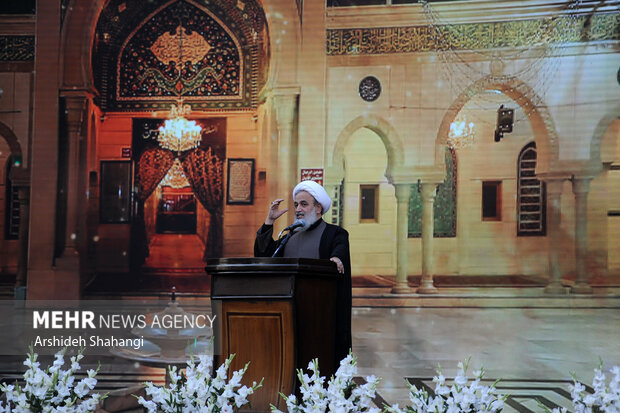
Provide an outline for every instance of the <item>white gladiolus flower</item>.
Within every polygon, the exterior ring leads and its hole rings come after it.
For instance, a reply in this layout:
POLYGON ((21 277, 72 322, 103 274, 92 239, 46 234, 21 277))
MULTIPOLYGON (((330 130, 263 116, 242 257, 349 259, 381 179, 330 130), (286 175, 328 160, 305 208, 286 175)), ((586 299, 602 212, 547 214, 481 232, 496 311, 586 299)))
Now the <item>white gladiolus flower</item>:
POLYGON ((62 370, 66 348, 56 353, 54 362, 44 370, 39 369, 40 364, 37 360, 38 356, 31 347, 27 358, 23 364, 28 368, 23 376, 25 384, 22 389, 19 384, 11 385, 0 384, 0 390, 5 396, 6 407, 0 400, 0 412, 13 412, 17 413, 24 412, 85 413, 94 412, 98 404, 105 396, 94 394, 88 397, 90 392, 96 385, 97 381, 95 377, 99 369, 87 371, 88 377, 82 380, 74 387, 75 379, 74 375, 80 368, 79 362, 83 357, 83 350, 79 351, 77 355, 72 357, 69 370, 62 370))
MULTIPOLYGON (((594 369, 595 374, 593 379, 592 386, 594 393, 591 394, 586 392, 586 388, 573 374, 574 383, 571 387, 571 395, 573 408, 576 413, 590 413, 594 412, 613 413, 620 412, 620 367, 614 365, 609 371, 613 375, 607 387, 606 382, 606 377, 602 370, 602 360, 597 368, 594 369)), ((563 413, 568 412, 566 408, 558 408, 551 410, 543 405, 539 405, 548 413, 563 413)))
POLYGON ((404 409, 396 405, 386 407, 386 412, 399 413, 453 413, 476 412, 499 412, 503 409, 505 396, 499 397, 495 394, 495 383, 490 386, 480 385, 484 372, 482 368, 474 372, 475 379, 468 385, 468 380, 466 373, 469 363, 469 359, 464 363, 459 361, 457 375, 449 388, 439 366, 437 370, 437 374, 433 379, 435 386, 434 395, 430 395, 425 389, 419 389, 414 385, 410 385, 410 393, 409 397, 412 404, 404 409))
MULTIPOLYGON (((372 400, 375 396, 375 389, 379 380, 373 375, 366 378, 367 384, 359 385, 353 381, 353 377, 357 374, 356 359, 351 353, 342 360, 336 374, 330 378, 325 389, 325 377, 320 376, 317 359, 312 360, 307 367, 308 373, 303 373, 301 369, 297 372, 300 385, 301 400, 297 400, 294 395, 284 396, 288 413, 313 413, 332 412, 345 413, 362 412, 379 413, 380 409, 371 406, 372 400)), ((282 413, 276 407, 272 405, 272 413, 282 413)))
POLYGON ((242 386, 240 382, 248 367, 249 362, 243 369, 233 372, 231 380, 227 382, 227 372, 234 356, 232 355, 217 369, 216 377, 212 378, 211 373, 213 365, 212 357, 205 355, 199 355, 197 365, 193 356, 187 362, 187 366, 184 373, 177 372, 177 368, 169 368, 170 387, 159 387, 150 382, 145 384, 145 390, 150 401, 141 396, 137 398, 139 404, 143 406, 149 412, 185 412, 189 413, 198 412, 231 412, 249 403, 247 396, 253 394, 254 390, 262 386, 262 381, 258 384, 254 383, 252 387, 242 386))

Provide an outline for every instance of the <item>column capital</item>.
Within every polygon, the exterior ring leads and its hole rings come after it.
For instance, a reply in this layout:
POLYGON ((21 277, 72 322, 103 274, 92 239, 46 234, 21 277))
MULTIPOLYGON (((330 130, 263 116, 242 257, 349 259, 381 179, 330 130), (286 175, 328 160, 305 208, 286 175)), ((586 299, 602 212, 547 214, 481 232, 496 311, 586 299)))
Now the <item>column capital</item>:
POLYGON ((290 128, 294 121, 295 115, 297 108, 297 101, 298 93, 287 93, 291 91, 284 91, 280 90, 278 91, 274 91, 272 102, 275 114, 277 125, 279 129, 286 128, 290 128))
POLYGON ((421 191, 422 201, 425 202, 432 202, 436 196, 436 191, 438 184, 439 183, 433 183, 427 182, 421 184, 421 191))
POLYGON ((573 176, 572 180, 572 190, 575 195, 579 195, 588 194, 589 190, 590 183, 593 178, 590 176, 573 176))
POLYGON ((61 96, 65 98, 65 107, 67 118, 68 129, 71 134, 77 134, 81 135, 83 128, 85 117, 86 119, 85 113, 92 98, 92 94, 83 90, 71 90, 69 91, 61 91, 61 96))
POLYGON ((283 85, 276 87, 272 88, 269 94, 275 97, 284 97, 289 96, 291 97, 300 95, 301 91, 301 87, 297 85, 283 85))
POLYGON ((397 202, 408 202, 410 197, 411 191, 411 185, 413 184, 407 183, 402 183, 398 184, 394 184, 395 190, 395 195, 397 199, 397 202))

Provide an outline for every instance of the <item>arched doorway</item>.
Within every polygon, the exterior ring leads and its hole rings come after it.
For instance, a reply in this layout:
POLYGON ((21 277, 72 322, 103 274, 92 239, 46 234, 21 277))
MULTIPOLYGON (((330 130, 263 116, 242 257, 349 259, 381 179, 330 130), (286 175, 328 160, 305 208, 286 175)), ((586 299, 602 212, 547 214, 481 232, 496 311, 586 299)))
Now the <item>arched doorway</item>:
MULTIPOLYGON (((540 274, 548 271, 548 245, 544 232, 530 238, 517 234, 517 172, 518 156, 524 145, 534 141, 537 153, 534 176, 547 172, 557 167, 559 156, 559 143, 553 120, 543 99, 525 83, 515 77, 506 77, 501 80, 488 76, 474 82, 461 92, 444 115, 436 139, 436 158, 440 155, 440 149, 446 145, 451 123, 458 117, 474 123, 475 141, 471 147, 458 150, 459 168, 458 215, 464 218, 458 220, 458 256, 462 257, 456 264, 458 273, 469 274, 540 274), (501 105, 515 110, 513 131, 499 142, 495 142, 494 133, 497 123, 497 111, 501 105), (483 212, 483 203, 489 205, 491 200, 486 195, 496 193, 494 205, 497 213, 489 216, 483 212), (471 238, 478 240, 472 244, 471 238)), ((571 237, 563 237, 567 251, 571 251, 571 237)), ((574 265, 570 258, 561 263, 568 267, 574 265)), ((568 193, 564 198, 569 199, 568 193)))
POLYGON ((132 227, 132 259, 135 267, 145 264, 144 271, 203 270, 203 259, 221 256, 223 237, 223 162, 226 157, 226 118, 205 119, 197 121, 202 127, 201 143, 197 148, 181 152, 172 151, 160 147, 156 137, 150 135, 148 131, 156 131, 162 120, 134 118, 132 151, 135 164, 134 177, 136 184, 136 201, 132 227))
MULTIPOLYGON (((371 115, 364 115, 353 119, 340 133, 334 145, 333 154, 329 162, 330 168, 328 180, 339 183, 337 189, 341 194, 340 211, 348 210, 346 219, 343 215, 344 227, 350 231, 349 225, 359 226, 369 224, 379 230, 381 240, 387 235, 389 239, 384 245, 392 246, 391 252, 383 255, 383 267, 361 266, 352 268, 353 275, 366 275, 374 273, 394 273, 395 263, 395 254, 396 214, 393 175, 403 168, 405 155, 404 146, 394 127, 384 119, 371 115), (378 201, 389 199, 386 204, 377 205, 375 209, 376 216, 371 219, 367 216, 361 217, 361 190, 365 190, 368 195, 375 191, 374 199, 378 201), (373 166, 371 176, 363 177, 370 186, 360 187, 360 178, 356 174, 347 176, 348 171, 363 170, 370 158, 373 166), (381 213, 385 210, 387 214, 382 218, 381 213), (340 188, 340 182, 344 182, 344 186, 340 188), (392 228, 385 232, 388 225, 392 228), (352 180, 357 182, 352 186, 352 180), (345 182, 348 178, 349 185, 345 182), (355 189, 353 193, 348 192, 355 189)), ((361 241, 363 237, 360 232, 360 243, 370 245, 361 241)), ((356 258, 352 257, 352 263, 356 263, 356 258)), ((365 259, 358 262, 363 263, 365 259)))
POLYGON ((0 282, 5 283, 5 282, 14 283, 17 270, 17 265, 16 254, 19 220, 19 214, 15 221, 13 214, 15 210, 19 213, 19 206, 17 198, 16 190, 12 184, 9 176, 11 168, 11 151, 7 142, 0 135, 0 239, 0 282))
POLYGON ((203 258, 209 227, 209 213, 197 199, 183 170, 181 163, 177 157, 168 172, 145 203, 145 220, 149 250, 149 254, 144 265, 143 272, 171 271, 200 272, 204 266, 203 258))
POLYGON ((343 189, 343 226, 349 233, 352 255, 352 273, 366 275, 394 275, 396 268, 396 202, 393 185, 388 182, 385 173, 388 161, 385 147, 379 136, 373 131, 367 128, 360 128, 352 134, 344 149, 344 159, 345 171, 343 189))
POLYGON ((13 287, 25 287, 26 280, 27 262, 26 264, 27 253, 29 197, 29 179, 28 170, 24 169, 21 146, 17 137, 11 128, 0 121, 0 191, 1 195, 0 208, 0 281, 12 292, 13 287))
MULTIPOLYGON (((539 156, 535 156, 527 162, 520 162, 520 154, 528 144, 536 154, 538 143, 535 139, 536 134, 524 108, 508 95, 497 89, 478 91, 465 102, 456 114, 457 118, 473 123, 473 141, 464 147, 456 149, 459 163, 458 186, 458 223, 456 252, 452 267, 459 274, 484 275, 504 275, 508 274, 532 276, 546 273, 548 266, 548 241, 545 230, 546 204, 544 185, 536 176, 539 156), (513 132, 506 133, 500 142, 495 142, 494 133, 497 123, 497 111, 501 105, 514 110, 513 132), (519 176, 519 167, 525 165, 528 169, 519 176), (540 224, 539 231, 534 231, 534 223, 540 224), (525 228, 532 229, 529 233, 525 228)), ((572 238, 563 236, 562 241, 566 254, 565 264, 569 264, 572 238)), ((570 200, 568 192, 564 199, 570 200)))

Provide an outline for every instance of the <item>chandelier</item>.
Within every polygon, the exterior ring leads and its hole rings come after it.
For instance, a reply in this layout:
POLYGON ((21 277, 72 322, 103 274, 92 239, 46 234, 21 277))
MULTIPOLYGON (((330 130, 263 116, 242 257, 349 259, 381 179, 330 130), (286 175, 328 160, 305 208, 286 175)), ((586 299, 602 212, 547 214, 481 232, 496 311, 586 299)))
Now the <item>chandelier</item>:
POLYGON ((474 124, 473 122, 467 123, 467 119, 464 115, 462 118, 457 117, 450 125, 447 142, 448 146, 453 149, 459 149, 470 146, 473 144, 475 136, 473 128, 474 124))
POLYGON ((191 105, 183 105, 181 100, 176 105, 172 105, 169 118, 165 121, 164 125, 159 127, 159 133, 157 139, 161 147, 178 153, 196 148, 200 144, 202 127, 194 121, 189 121, 183 116, 188 116, 191 112, 191 105))
MULTIPOLYGON (((161 147, 172 151, 176 151, 179 154, 184 151, 196 148, 200 144, 202 127, 194 121, 188 121, 185 117, 191 114, 191 105, 184 105, 180 95, 176 105, 172 104, 170 112, 169 119, 165 121, 164 125, 159 127, 159 133, 157 139, 161 147)), ((179 80, 184 59, 183 50, 183 35, 184 31, 181 23, 176 30, 179 43, 178 47, 179 55, 178 60, 179 80)))
POLYGON ((184 188, 190 186, 189 182, 186 177, 183 170, 180 160, 176 158, 172 166, 164 178, 160 183, 160 186, 168 186, 172 188, 177 189, 184 188))

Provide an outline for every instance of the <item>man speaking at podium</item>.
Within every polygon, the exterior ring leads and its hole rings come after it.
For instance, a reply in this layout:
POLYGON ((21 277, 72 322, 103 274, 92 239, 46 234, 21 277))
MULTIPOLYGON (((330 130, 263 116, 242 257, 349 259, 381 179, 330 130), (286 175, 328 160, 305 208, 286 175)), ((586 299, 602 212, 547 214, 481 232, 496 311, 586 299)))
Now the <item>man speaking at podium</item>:
POLYGON ((336 327, 337 335, 335 353, 337 363, 347 355, 352 344, 351 333, 351 312, 352 300, 350 254, 348 236, 348 232, 339 226, 326 223, 321 217, 331 208, 331 200, 323 186, 313 181, 307 180, 299 183, 293 190, 293 197, 295 209, 295 222, 286 229, 293 232, 291 236, 281 238, 277 241, 273 240, 273 223, 289 209, 279 210, 279 206, 285 199, 276 199, 271 204, 265 222, 258 231, 254 247, 255 257, 272 257, 328 259, 335 263, 339 272, 343 275, 338 278, 337 287, 336 327))

